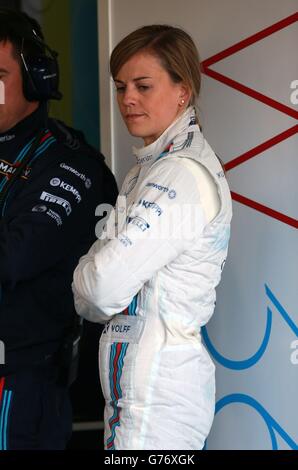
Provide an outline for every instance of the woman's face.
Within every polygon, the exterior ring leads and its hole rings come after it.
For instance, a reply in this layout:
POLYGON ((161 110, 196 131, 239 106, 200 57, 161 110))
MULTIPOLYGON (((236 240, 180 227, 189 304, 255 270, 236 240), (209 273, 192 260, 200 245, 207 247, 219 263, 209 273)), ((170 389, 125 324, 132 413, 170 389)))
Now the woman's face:
POLYGON ((155 141, 178 116, 183 113, 187 105, 189 98, 189 94, 186 86, 181 83, 174 83, 171 79, 167 71, 162 67, 158 58, 148 53, 140 52, 131 57, 121 68, 115 80, 119 109, 130 134, 134 136, 143 138, 145 145, 148 145, 155 141))

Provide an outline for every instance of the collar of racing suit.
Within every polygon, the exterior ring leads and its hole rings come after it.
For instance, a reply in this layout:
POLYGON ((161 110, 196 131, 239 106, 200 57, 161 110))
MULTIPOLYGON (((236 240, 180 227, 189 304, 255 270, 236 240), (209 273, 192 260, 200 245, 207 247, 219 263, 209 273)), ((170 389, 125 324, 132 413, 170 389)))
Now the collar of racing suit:
POLYGON ((14 127, 4 133, 0 133, 0 158, 9 159, 10 155, 14 156, 14 153, 18 151, 22 145, 28 142, 36 133, 39 130, 46 126, 47 110, 44 104, 41 104, 35 111, 21 121, 17 123, 14 127))
POLYGON ((180 144, 179 137, 180 139, 182 134, 184 136, 190 126, 196 125, 196 113, 194 107, 191 106, 186 109, 184 113, 169 126, 158 139, 151 144, 147 146, 139 148, 133 145, 133 154, 135 157, 138 165, 143 165, 154 162, 154 161, 168 153, 173 149, 177 149, 180 144))

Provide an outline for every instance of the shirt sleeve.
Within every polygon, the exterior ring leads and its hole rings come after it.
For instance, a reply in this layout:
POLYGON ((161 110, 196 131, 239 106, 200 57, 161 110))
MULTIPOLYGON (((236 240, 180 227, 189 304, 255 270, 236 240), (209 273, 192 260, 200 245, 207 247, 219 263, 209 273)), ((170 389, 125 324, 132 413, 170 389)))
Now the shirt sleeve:
MULTIPOLYGON (((81 296, 77 290, 74 281, 72 287, 74 299, 74 303, 76 311, 80 316, 87 320, 91 322, 96 322, 103 323, 109 320, 109 316, 105 314, 102 310, 91 303, 81 296)), ((109 240, 106 237, 104 240, 100 240, 92 246, 94 250, 100 251, 109 240)), ((91 256, 91 249, 90 249, 87 256, 91 256)), ((85 257, 82 257, 80 260, 81 263, 85 257)))
POLYGON ((18 193, 12 189, 7 201, 7 209, 0 221, 0 282, 13 284, 36 277, 42 272, 53 267, 64 258, 77 250, 78 244, 87 238, 92 240, 95 236, 88 237, 88 231, 93 230, 90 226, 95 220, 95 208, 102 200, 104 196, 101 186, 101 166, 82 155, 74 158, 66 157, 63 163, 57 161, 45 169, 33 169, 29 179, 18 193))
POLYGON ((183 159, 177 158, 161 160, 155 163, 137 189, 134 204, 126 210, 127 217, 123 216, 121 202, 117 201, 118 215, 118 231, 113 238, 108 229, 108 240, 103 246, 100 240, 96 241, 87 254, 82 258, 74 273, 74 288, 77 294, 85 303, 85 309, 81 308, 78 313, 93 321, 103 321, 125 309, 146 282, 150 279, 162 268, 167 265, 181 253, 192 245, 194 239, 200 236, 206 224, 205 216, 201 206, 198 182, 191 169, 183 164, 183 159), (92 315, 88 316, 88 304, 93 306, 92 315))

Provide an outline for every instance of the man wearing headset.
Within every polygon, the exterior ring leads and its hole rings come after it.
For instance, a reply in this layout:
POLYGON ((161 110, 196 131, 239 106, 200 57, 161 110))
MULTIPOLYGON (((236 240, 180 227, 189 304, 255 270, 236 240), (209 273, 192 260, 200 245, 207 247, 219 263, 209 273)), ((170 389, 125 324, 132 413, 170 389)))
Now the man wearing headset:
POLYGON ((0 10, 0 89, 5 92, 0 103, 0 340, 5 349, 5 358, 0 358, 0 450, 29 449, 64 449, 71 434, 72 415, 68 396, 69 370, 72 362, 73 346, 77 347, 74 327, 75 319, 71 286, 72 274, 80 256, 85 253, 95 239, 95 209, 101 203, 114 204, 117 194, 117 187, 113 176, 105 164, 103 156, 86 144, 82 134, 47 116, 47 104, 49 99, 59 99, 57 54, 45 44, 41 30, 37 22, 23 13, 0 10))

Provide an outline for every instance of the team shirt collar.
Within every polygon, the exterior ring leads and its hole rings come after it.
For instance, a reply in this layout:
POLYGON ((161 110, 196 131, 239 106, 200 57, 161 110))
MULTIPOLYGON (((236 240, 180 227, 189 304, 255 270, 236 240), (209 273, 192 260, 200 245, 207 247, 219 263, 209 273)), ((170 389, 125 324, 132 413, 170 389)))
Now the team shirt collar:
POLYGON ((28 141, 31 137, 35 135, 36 131, 43 127, 45 122, 45 112, 44 106, 40 105, 37 110, 36 110, 14 126, 14 127, 4 133, 0 133, 0 156, 7 156, 17 148, 28 141))

